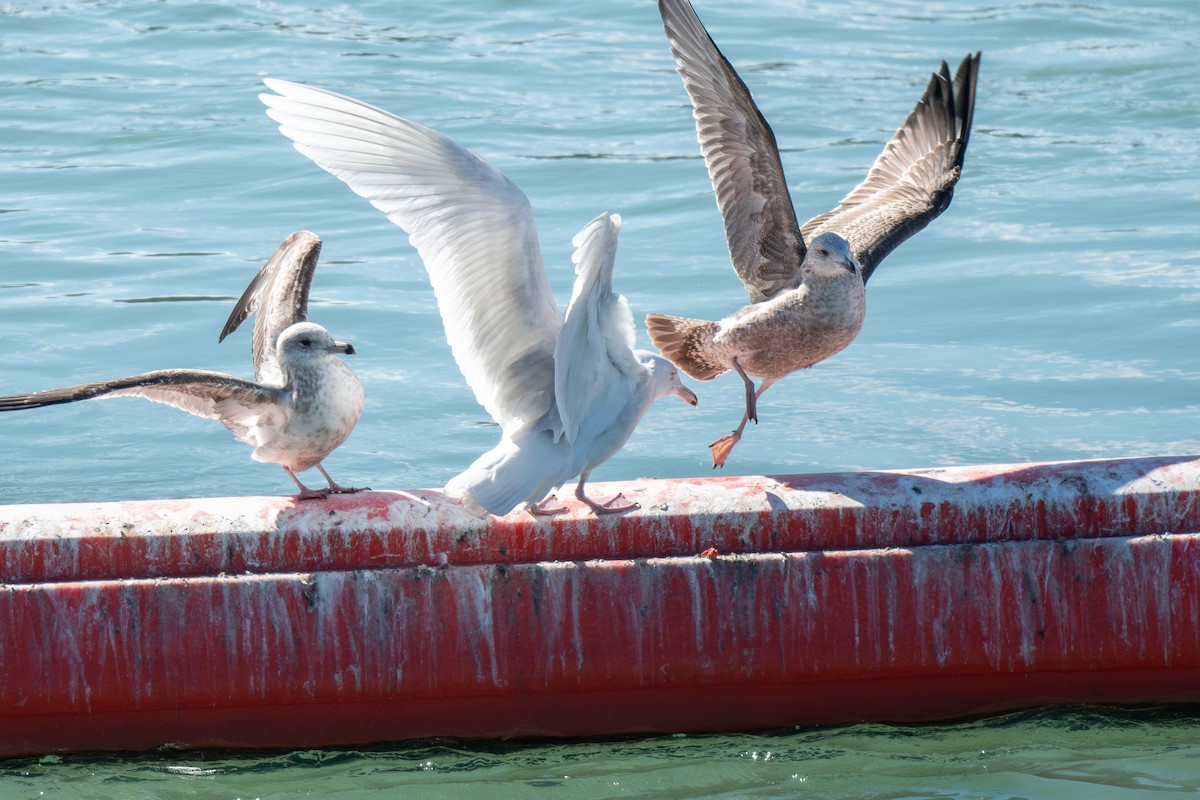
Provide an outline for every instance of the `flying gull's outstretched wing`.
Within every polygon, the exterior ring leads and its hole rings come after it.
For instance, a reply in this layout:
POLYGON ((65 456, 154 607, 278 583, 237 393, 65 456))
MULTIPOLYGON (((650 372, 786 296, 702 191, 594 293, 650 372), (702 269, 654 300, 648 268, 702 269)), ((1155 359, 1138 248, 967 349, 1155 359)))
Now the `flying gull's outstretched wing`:
POLYGON ((801 230, 807 241, 827 230, 838 233, 848 240, 862 268, 863 280, 867 280, 883 258, 902 242, 928 225, 950 205, 955 185, 960 176, 972 123, 980 58, 979 52, 964 57, 952 82, 947 64, 943 61, 939 72, 934 74, 922 98, 879 155, 865 179, 846 196, 837 207, 806 222, 801 230))
POLYGON ((760 302, 798 284, 800 267, 806 252, 790 197, 773 132, 755 104, 749 90, 715 44, 687 0, 660 0, 659 5, 671 51, 692 103, 698 137, 725 226, 727 241, 734 269, 749 291, 751 302, 760 302))

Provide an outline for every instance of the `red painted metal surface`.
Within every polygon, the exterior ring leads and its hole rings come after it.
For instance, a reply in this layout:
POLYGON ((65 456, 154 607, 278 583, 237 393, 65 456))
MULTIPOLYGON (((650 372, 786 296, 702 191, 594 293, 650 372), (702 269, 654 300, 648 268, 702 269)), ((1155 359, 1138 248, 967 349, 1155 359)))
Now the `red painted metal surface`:
POLYGON ((851 721, 941 719, 1050 702, 1200 701, 1200 461, 1193 456, 887 472, 629 482, 595 487, 597 495, 619 491, 643 504, 639 512, 598 520, 583 511, 543 522, 522 514, 481 522, 432 491, 429 509, 386 491, 299 504, 288 498, 239 498, 45 506, 0 506, 0 755, 159 746, 316 746, 433 736, 597 735, 628 732, 725 730, 851 721))

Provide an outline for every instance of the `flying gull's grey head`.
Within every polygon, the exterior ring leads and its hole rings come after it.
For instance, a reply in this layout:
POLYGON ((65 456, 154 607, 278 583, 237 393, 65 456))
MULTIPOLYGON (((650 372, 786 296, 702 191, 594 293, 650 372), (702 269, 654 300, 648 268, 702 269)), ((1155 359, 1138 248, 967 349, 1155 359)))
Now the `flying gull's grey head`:
POLYGON ((842 270, 855 274, 860 274, 860 265, 852 252, 848 241, 838 233, 826 232, 815 237, 808 246, 808 251, 804 264, 813 274, 835 274, 842 270))

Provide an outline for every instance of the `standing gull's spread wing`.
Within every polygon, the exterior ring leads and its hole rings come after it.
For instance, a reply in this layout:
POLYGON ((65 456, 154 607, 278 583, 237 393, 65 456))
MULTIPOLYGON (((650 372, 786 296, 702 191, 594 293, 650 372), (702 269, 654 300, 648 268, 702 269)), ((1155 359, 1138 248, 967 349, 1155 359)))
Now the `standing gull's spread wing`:
POLYGON ((645 374, 633 351, 635 331, 632 315, 624 297, 612 291, 612 275, 621 220, 619 215, 605 213, 595 218, 573 238, 577 280, 554 351, 556 403, 564 432, 569 442, 575 442, 581 426, 599 404, 625 404, 629 395, 629 387, 645 374))
POLYGON ((672 53, 692 103, 698 137, 724 223, 733 267, 749 292, 751 302, 761 302, 799 284, 799 269, 806 252, 786 183, 773 132, 755 104, 748 89, 710 37, 687 0, 659 0, 660 11, 672 53))
POLYGON ((171 369, 8 397, 0 397, 0 411, 15 411, 107 397, 141 397, 220 422, 253 449, 254 461, 278 464, 301 491, 297 499, 323 498, 332 493, 357 492, 361 490, 339 486, 320 463, 351 434, 362 412, 362 384, 336 354, 353 355, 353 345, 336 341, 323 327, 307 320, 308 293, 321 245, 317 236, 302 229, 287 237, 241 295, 221 332, 222 340, 254 313, 254 368, 259 382, 201 369, 171 369), (309 489, 295 474, 316 467, 329 483, 329 489, 309 489))
POLYGON ((298 322, 308 321, 307 310, 310 288, 320 253, 321 239, 309 231, 297 231, 288 236, 257 274, 235 305, 219 337, 220 342, 238 328, 252 312, 257 314, 252 339, 252 358, 257 380, 268 383, 283 383, 276 350, 277 338, 283 330, 298 322))
POLYGON ((587 497, 583 489, 593 469, 619 451, 655 399, 673 394, 695 406, 695 394, 683 386, 673 365, 655 354, 633 350, 634 325, 625 300, 612 292, 611 279, 620 218, 601 213, 574 238, 577 279, 565 322, 558 313, 543 266, 530 204, 522 192, 487 161, 433 130, 342 95, 285 81, 266 81, 277 94, 260 95, 270 115, 300 151, 372 203, 409 234, 431 278, 451 349, 478 400, 503 427, 501 441, 446 484, 446 494, 461 500, 472 513, 505 514, 523 503, 534 515, 561 513, 545 495, 578 474, 575 496, 598 514, 621 513, 637 506, 619 496, 602 503, 587 497))
POLYGON ((254 446, 254 460, 279 464, 300 489, 299 499, 325 497, 332 493, 360 491, 337 485, 320 464, 323 459, 346 439, 355 426, 361 413, 363 396, 359 380, 335 354, 353 354, 353 346, 334 340, 323 327, 304 320, 285 329, 277 340, 280 380, 278 384, 261 384, 218 372, 180 369, 155 371, 128 377, 0 398, 0 412, 17 411, 98 398, 136 396, 174 407, 197 416, 219 420, 241 441, 254 446), (328 481, 329 489, 310 490, 295 474, 315 466, 328 481))
POLYGON ((505 429, 540 419, 553 405, 555 340, 562 322, 544 270, 532 210, 526 196, 491 164, 442 134, 375 107, 332 92, 270 78, 265 84, 276 93, 259 95, 283 133, 293 140, 297 149, 377 207, 408 234, 429 273, 453 355, 481 405, 505 429))
POLYGON ((943 212, 952 200, 954 186, 960 176, 973 118, 980 52, 964 57, 951 83, 948 65, 943 61, 939 72, 933 75, 923 96, 877 158, 865 179, 832 210, 807 221, 801 230, 807 241, 828 230, 846 237, 860 263, 864 282, 887 254, 943 212))
POLYGON ((279 393, 263 386, 219 372, 177 369, 156 371, 121 379, 97 382, 0 398, 0 411, 22 410, 103 397, 136 396, 175 407, 197 416, 219 420, 241 440, 257 444, 246 437, 256 417, 274 414, 279 401, 279 393))
POLYGON ((128 377, 0 398, 0 412, 16 411, 105 397, 136 396, 171 406, 200 417, 217 419, 240 440, 254 447, 254 460, 279 464, 300 489, 299 499, 325 497, 332 493, 361 491, 337 485, 320 462, 342 443, 353 430, 362 412, 363 394, 360 382, 336 354, 354 354, 354 346, 334 340, 326 329, 306 319, 309 289, 320 249, 320 238, 303 230, 290 235, 256 275, 235 306, 221 334, 222 340, 255 312, 253 354, 258 383, 213 371, 177 369, 154 371, 128 377), (329 489, 311 490, 295 474, 316 467, 328 481, 329 489))

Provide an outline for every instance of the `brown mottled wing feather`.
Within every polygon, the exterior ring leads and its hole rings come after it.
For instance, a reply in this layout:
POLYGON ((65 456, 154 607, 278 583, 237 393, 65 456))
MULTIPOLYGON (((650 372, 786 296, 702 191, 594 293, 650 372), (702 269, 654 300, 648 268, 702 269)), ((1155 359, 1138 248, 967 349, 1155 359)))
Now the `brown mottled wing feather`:
POLYGON ((952 83, 947 64, 942 62, 940 72, 934 74, 922 98, 876 160, 865 179, 847 195, 835 209, 811 219, 801 228, 805 241, 827 230, 838 233, 848 240, 861 265, 864 282, 888 253, 947 209, 962 168, 973 117, 980 53, 965 56, 952 83))
POLYGON ((266 387, 222 373, 198 370, 162 370, 120 379, 47 390, 28 394, 0 397, 0 412, 29 409, 90 399, 120 396, 137 396, 175 407, 197 416, 219 420, 240 438, 247 433, 246 419, 272 413, 280 401, 277 393, 266 387))
POLYGON ((252 340, 252 356, 256 377, 261 381, 276 382, 282 379, 278 366, 275 344, 280 332, 295 323, 306 321, 310 286, 320 253, 321 239, 309 231, 297 231, 287 237, 252 281, 235 305, 219 337, 220 342, 240 326, 252 313, 257 313, 252 340))
POLYGON ((760 302, 797 285, 805 248, 798 227, 773 132, 758 109, 742 80, 714 43, 687 0, 660 0, 659 7, 672 53, 692 103, 698 137, 724 222, 731 259, 735 270, 749 292, 751 302, 760 302))

